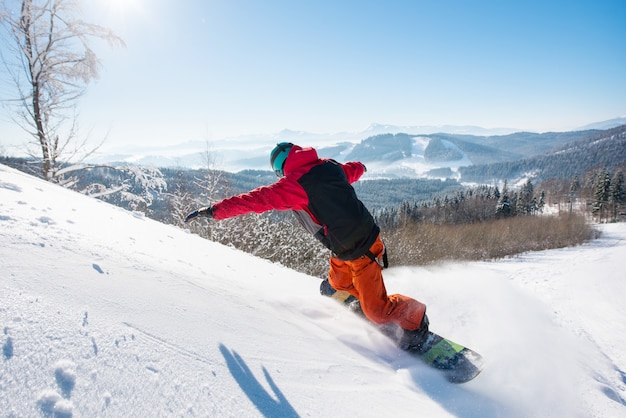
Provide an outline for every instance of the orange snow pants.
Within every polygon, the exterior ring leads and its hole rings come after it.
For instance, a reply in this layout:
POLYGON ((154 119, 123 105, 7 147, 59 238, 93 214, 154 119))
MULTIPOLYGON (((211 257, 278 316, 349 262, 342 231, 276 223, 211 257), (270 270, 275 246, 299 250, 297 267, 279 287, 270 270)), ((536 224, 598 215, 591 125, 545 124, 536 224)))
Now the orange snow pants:
MULTIPOLYGON (((360 300, 362 310, 368 319, 377 324, 393 322, 405 329, 412 330, 419 328, 427 307, 422 303, 403 295, 398 294, 388 295, 383 281, 382 268, 379 263, 375 262, 367 256, 363 256, 354 260, 344 261, 332 256, 330 262, 329 281, 333 288, 339 291, 346 291, 360 300)), ((378 259, 382 256, 384 245, 379 236, 370 249, 371 253, 378 259)))

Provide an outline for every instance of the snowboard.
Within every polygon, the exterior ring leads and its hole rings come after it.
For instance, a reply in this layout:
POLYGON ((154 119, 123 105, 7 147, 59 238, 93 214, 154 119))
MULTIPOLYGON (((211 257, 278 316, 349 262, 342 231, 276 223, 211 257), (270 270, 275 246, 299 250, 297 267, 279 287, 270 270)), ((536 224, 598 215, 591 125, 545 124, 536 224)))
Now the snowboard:
MULTIPOLYGON (((477 352, 441 336, 429 330, 427 337, 420 348, 405 351, 430 366, 441 371, 445 378, 452 383, 464 383, 473 379, 482 371, 484 364, 482 356, 477 352)), ((353 312, 367 319, 361 310, 359 300, 349 293, 333 289, 326 279, 320 287, 320 294, 333 298, 353 312)), ((381 325, 372 323, 378 330, 397 344, 403 331, 398 325, 392 323, 381 325)))

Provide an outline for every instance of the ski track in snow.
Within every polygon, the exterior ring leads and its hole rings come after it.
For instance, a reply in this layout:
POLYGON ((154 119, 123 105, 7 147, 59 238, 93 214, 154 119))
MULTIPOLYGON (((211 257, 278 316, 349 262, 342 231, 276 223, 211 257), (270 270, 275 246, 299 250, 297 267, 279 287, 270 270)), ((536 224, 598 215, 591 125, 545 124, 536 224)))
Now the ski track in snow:
POLYGON ((317 296, 319 280, 190 235, 186 232, 57 187, 0 165, 0 346, 0 413, 4 416, 62 417, 83 416, 294 416, 564 417, 626 417, 626 315, 624 270, 626 266, 626 224, 601 226, 602 239, 574 248, 525 254, 496 262, 450 263, 434 267, 397 267, 385 271, 387 290, 414 296, 427 303, 432 330, 477 350, 486 358, 486 369, 474 381, 461 385, 448 384, 438 373, 398 350, 377 331, 333 301, 317 296))

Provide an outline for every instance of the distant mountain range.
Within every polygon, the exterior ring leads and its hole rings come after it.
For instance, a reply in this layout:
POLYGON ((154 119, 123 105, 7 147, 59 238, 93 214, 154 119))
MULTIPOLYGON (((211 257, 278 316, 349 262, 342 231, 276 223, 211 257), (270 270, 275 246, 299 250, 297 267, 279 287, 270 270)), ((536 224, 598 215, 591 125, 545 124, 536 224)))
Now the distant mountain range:
MULTIPOLYGON (((626 117, 592 124, 572 132, 550 132, 546 133, 516 132, 510 129, 487 129, 471 126, 400 126, 373 124, 361 133, 314 134, 298 131, 284 130, 274 135, 252 135, 233 138, 212 143, 190 142, 168 147, 126 147, 115 152, 99 156, 96 162, 129 162, 160 167, 178 167, 194 168, 207 167, 207 159, 211 160, 211 168, 232 172, 244 170, 268 170, 268 152, 278 142, 293 142, 305 146, 314 146, 322 157, 332 158, 342 161, 360 160, 368 166, 367 178, 450 178, 463 181, 484 179, 479 167, 492 167, 483 171, 492 171, 501 164, 498 171, 516 161, 530 161, 555 150, 562 153, 570 145, 598 135, 602 136, 603 130, 626 124, 626 117)), ((524 173, 511 173, 507 175, 520 175, 524 173)))
POLYGON ((580 176, 592 169, 606 169, 610 172, 626 168, 626 124, 615 128, 604 130, 594 130, 575 132, 568 136, 560 138, 562 143, 545 152, 529 153, 522 158, 508 161, 466 166, 459 169, 460 178, 465 182, 486 182, 505 179, 514 180, 528 177, 538 180, 543 180, 559 178, 572 180, 574 176, 580 176), (578 133, 584 134, 576 139, 578 133))

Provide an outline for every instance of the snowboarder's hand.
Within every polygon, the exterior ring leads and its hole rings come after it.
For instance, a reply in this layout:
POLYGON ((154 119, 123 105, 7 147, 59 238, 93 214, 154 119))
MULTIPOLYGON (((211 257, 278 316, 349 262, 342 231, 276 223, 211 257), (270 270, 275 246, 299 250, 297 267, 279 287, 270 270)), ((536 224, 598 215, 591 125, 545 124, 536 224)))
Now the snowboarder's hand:
POLYGON ((200 216, 200 217, 213 218, 213 208, 211 207, 205 207, 193 211, 187 215, 184 221, 186 223, 200 216))

